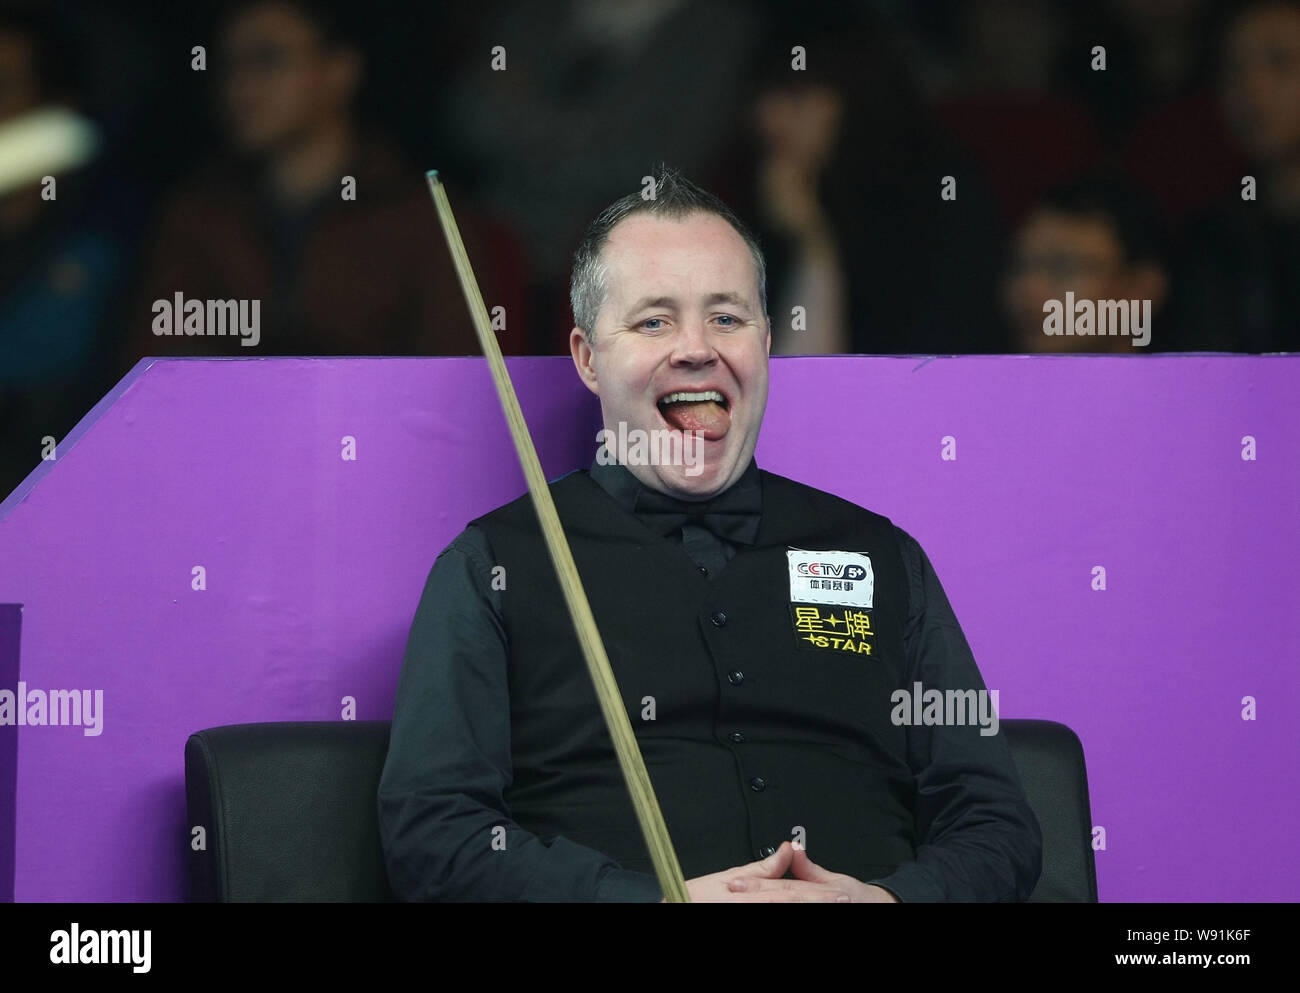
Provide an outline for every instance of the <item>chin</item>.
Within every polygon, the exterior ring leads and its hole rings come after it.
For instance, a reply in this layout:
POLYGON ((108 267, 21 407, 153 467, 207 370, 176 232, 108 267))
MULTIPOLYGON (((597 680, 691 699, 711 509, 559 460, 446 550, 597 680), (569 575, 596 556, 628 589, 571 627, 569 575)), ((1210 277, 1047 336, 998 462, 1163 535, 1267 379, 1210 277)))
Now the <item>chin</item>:
POLYGON ((683 466, 661 467, 661 479, 679 491, 699 496, 709 496, 723 488, 723 484, 730 482, 726 477, 735 464, 726 456, 711 457, 706 454, 697 473, 693 474, 695 467, 683 466))

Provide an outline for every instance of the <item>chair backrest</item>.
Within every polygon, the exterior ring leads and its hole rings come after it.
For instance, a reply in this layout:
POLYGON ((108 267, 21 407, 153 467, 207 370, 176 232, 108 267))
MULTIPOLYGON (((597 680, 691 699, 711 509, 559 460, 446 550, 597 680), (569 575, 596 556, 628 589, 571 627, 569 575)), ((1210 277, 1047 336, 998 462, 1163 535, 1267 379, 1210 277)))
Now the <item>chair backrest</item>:
POLYGON ((191 735, 185 746, 186 787, 190 829, 200 825, 206 830, 206 850, 190 850, 190 885, 192 900, 230 902, 384 902, 392 900, 378 831, 377 788, 387 753, 390 723, 386 721, 356 722, 337 721, 246 724, 213 728, 191 735))
POLYGON ((1006 735, 1030 805, 1038 820, 1043 833, 1043 859, 1041 877, 1028 902, 1096 902, 1098 898, 1092 838, 1092 829, 1085 761, 1081 743, 1073 731, 1065 725, 1050 721, 1023 719, 1000 720, 1000 727, 1006 735))
MULTIPOLYGON (((190 887, 193 900, 229 902, 383 902, 392 900, 378 832, 376 795, 388 747, 389 721, 235 724, 197 732, 188 739, 185 750, 187 802, 190 828, 203 827, 204 846, 190 845, 190 887)), ((1007 719, 1001 723, 1044 835, 1043 871, 1031 902, 1084 902, 1097 900, 1086 775, 1081 744, 1069 727, 1049 721, 1007 719)))

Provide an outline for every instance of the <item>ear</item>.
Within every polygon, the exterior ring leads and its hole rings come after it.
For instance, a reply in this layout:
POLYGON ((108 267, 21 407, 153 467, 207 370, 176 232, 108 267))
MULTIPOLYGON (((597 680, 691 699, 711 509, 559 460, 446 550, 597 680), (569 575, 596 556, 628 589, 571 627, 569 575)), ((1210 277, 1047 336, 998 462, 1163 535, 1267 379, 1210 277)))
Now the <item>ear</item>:
POLYGON ((772 337, 771 332, 771 322, 770 315, 764 314, 766 326, 765 348, 768 356, 770 359, 772 337))
POLYGON ((599 395, 598 380, 594 364, 594 351, 587 342, 585 333, 582 328, 576 326, 571 329, 570 340, 571 355, 576 369, 581 380, 594 394, 599 395))

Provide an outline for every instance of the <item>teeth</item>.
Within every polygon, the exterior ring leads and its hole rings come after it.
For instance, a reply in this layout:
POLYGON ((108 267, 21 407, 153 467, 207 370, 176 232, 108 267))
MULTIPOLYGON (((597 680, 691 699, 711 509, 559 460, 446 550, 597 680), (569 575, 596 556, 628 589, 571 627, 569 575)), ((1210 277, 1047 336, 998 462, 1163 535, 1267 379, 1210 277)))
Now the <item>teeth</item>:
POLYGON ((660 400, 659 404, 669 404, 677 402, 713 400, 725 405, 725 398, 719 391, 713 390, 700 392, 676 392, 667 395, 660 400))

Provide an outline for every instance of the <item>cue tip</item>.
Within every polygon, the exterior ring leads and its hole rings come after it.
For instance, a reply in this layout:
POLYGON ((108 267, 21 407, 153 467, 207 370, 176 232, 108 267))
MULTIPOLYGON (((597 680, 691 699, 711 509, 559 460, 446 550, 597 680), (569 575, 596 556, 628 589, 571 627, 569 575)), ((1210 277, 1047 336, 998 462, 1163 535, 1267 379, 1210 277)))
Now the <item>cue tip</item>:
POLYGON ((431 179, 438 179, 438 169, 431 169, 426 172, 426 178, 431 179))

